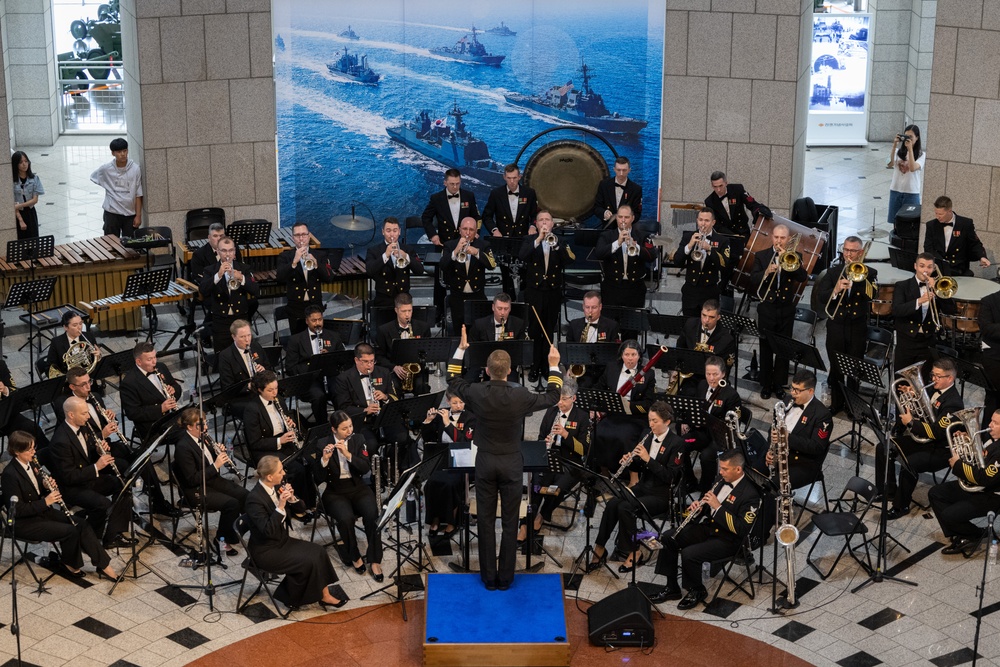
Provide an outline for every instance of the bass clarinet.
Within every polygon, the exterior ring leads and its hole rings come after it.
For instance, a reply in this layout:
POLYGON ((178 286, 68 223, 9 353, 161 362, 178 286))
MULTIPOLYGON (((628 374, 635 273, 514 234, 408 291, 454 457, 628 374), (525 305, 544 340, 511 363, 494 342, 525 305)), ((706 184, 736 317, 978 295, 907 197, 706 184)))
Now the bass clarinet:
POLYGON ((778 512, 778 524, 775 537, 784 548, 786 557, 786 601, 789 608, 796 607, 795 588, 795 545, 799 537, 799 531, 792 522, 792 491, 789 472, 789 434, 785 419, 788 406, 779 401, 774 407, 773 428, 777 436, 771 447, 772 460, 777 467, 779 483, 778 512))

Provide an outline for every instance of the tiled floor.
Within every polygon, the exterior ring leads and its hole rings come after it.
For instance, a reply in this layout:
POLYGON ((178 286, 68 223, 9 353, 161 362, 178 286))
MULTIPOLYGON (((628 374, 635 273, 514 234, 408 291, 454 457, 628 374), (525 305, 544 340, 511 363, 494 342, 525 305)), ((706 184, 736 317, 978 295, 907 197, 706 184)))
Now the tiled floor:
MULTIPOLYGON (((830 578, 821 582, 804 561, 817 536, 804 519, 801 542, 795 550, 800 608, 785 614, 771 614, 769 586, 752 601, 738 593, 718 601, 715 605, 679 615, 754 638, 820 665, 956 665, 970 662, 978 601, 976 590, 983 572, 982 551, 973 559, 941 556, 942 534, 930 513, 917 513, 889 524, 890 534, 903 545, 890 551, 886 572, 919 585, 915 588, 888 580, 851 592, 865 577, 854 562, 846 558, 830 578)), ((217 588, 210 607, 204 571, 179 567, 183 551, 157 544, 143 551, 138 579, 128 579, 109 596, 110 584, 91 575, 81 581, 53 577, 48 595, 34 596, 24 566, 18 567, 21 644, 25 661, 37 665, 181 665, 247 637, 288 624, 269 617, 265 605, 256 605, 256 618, 234 614, 238 586, 217 588), (167 587, 166 583, 197 587, 181 591, 167 587), (145 573, 151 567, 163 577, 145 573)), ((100 193, 86 179, 94 166, 110 158, 104 138, 93 148, 85 148, 80 137, 55 147, 28 151, 47 189, 39 215, 43 231, 54 233, 59 240, 98 235, 100 227, 100 193)), ((885 145, 859 149, 811 149, 807 155, 807 192, 819 203, 839 205, 841 232, 870 229, 873 208, 878 229, 885 233, 884 213, 889 173, 884 170, 885 145)), ((1000 596, 995 569, 988 573, 978 664, 1000 664, 1000 596)), ((545 528, 545 544, 560 565, 546 561, 545 572, 566 571, 584 546, 585 534, 582 519, 568 532, 545 528)), ((17 351, 27 335, 14 312, 1 313, 8 330, 2 347, 21 387, 26 383, 26 354, 17 351)), ((825 467, 829 495, 835 496, 854 472, 854 456, 841 442, 833 445, 825 467)), ((341 566, 334 555, 344 589, 353 598, 347 609, 389 600, 381 594, 362 602, 360 597, 376 588, 372 580, 341 566)), ((578 595, 596 601, 627 584, 603 572, 584 577, 578 595)), ((652 299, 659 312, 677 312, 679 280, 671 276, 652 299)), ((762 402, 751 383, 740 381, 739 390, 758 418, 766 415, 773 401, 762 402)), ((227 560, 228 569, 213 569, 212 583, 217 586, 237 580, 242 573, 239 558, 227 560)), ((315 632, 326 643, 356 631, 359 620, 315 632)), ((10 626, 10 576, 0 585, 0 623, 10 626)), ((188 382, 193 375, 190 355, 184 360, 169 356, 168 365, 188 382)), ((0 664, 15 654, 14 637, 0 631, 0 664)), ((873 477, 873 450, 867 443, 862 449, 862 477, 873 477)), ((435 555, 430 561, 439 572, 458 559, 458 549, 452 544, 451 556, 435 555)), ((135 339, 120 337, 106 341, 115 349, 128 349, 135 339)), ((832 541, 820 546, 819 553, 827 564, 836 552, 832 541)), ((320 615, 318 608, 295 612, 294 619, 301 622, 320 615)), ((981 392, 970 386, 966 393, 966 404, 981 404, 981 392)), ((356 315, 357 305, 338 301, 339 315, 356 315)), ((659 581, 649 566, 639 571, 640 581, 659 581)), ((834 438, 847 432, 850 424, 837 419, 834 438)), ((419 301, 429 298, 428 286, 415 290, 419 301)), ((917 500, 926 502, 927 484, 919 485, 917 500)), ((281 660, 279 641, 267 660, 281 660)), ((749 359, 751 344, 743 345, 741 359, 749 359)), ((122 553, 113 564, 119 569, 129 554, 122 553)), ((271 324, 263 324, 259 333, 269 338, 271 324)), ((391 566, 395 554, 387 550, 385 565, 391 566)), ((528 422, 527 432, 538 427, 536 417, 528 422)), ((263 310, 269 316, 274 305, 265 303, 263 310)), ((753 425, 766 430, 766 423, 757 419, 753 425)), ((338 623, 336 613, 322 623, 338 623)), ((0 561, 9 564, 8 548, 0 561)), ((779 577, 785 566, 779 554, 779 577)), ((770 548, 763 561, 771 565, 770 548)), ((160 321, 176 317, 165 312, 160 321)), ((811 504, 818 508, 819 491, 811 504)), ((678 614, 670 605, 663 610, 678 614)))

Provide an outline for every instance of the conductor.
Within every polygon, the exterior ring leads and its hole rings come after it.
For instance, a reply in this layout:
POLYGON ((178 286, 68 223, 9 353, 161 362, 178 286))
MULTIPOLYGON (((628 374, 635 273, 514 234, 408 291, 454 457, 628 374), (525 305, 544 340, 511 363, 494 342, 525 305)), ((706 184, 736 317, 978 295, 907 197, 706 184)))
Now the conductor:
POLYGON ((533 412, 556 405, 559 401, 563 379, 559 369, 560 353, 554 346, 549 347, 548 360, 550 368, 546 393, 538 395, 523 387, 506 381, 511 367, 510 355, 502 350, 494 350, 487 359, 488 382, 472 384, 462 378, 462 365, 465 352, 469 346, 466 330, 463 325, 460 344, 449 364, 450 391, 464 401, 467 408, 477 419, 476 443, 479 450, 475 458, 476 492, 478 512, 479 559, 481 579, 488 590, 507 590, 513 581, 516 555, 516 538, 523 472, 523 455, 521 449, 521 432, 524 417, 533 412), (501 502, 501 537, 499 559, 496 558, 495 513, 498 494, 501 502))

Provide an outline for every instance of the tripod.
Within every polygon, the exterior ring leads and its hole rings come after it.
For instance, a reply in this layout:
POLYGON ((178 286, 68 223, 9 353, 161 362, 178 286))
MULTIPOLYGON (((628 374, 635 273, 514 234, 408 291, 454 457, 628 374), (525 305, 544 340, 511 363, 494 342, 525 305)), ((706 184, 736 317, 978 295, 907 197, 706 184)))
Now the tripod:
MULTIPOLYGON (((585 530, 586 541, 584 549, 575 560, 570 571, 570 575, 567 585, 576 577, 577 570, 581 570, 581 578, 588 573, 587 569, 594 556, 594 549, 591 541, 592 519, 593 512, 585 508, 596 506, 596 495, 598 491, 597 486, 603 479, 600 475, 573 461, 564 457, 559 457, 563 466, 579 475, 582 479, 587 499, 584 512, 586 521, 585 530)), ((605 559, 601 564, 616 579, 620 579, 619 575, 614 571, 605 559)))

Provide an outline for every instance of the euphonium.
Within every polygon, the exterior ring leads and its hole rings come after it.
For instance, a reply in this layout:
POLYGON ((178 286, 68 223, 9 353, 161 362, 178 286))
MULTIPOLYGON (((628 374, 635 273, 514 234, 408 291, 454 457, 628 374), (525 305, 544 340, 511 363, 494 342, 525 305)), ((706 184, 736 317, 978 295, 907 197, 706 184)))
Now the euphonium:
POLYGON ((415 376, 421 372, 422 366, 418 363, 413 362, 409 363, 403 364, 403 368, 406 373, 402 383, 402 388, 404 392, 412 392, 414 389, 414 382, 415 376))
MULTIPOLYGON (((962 409, 954 414, 955 418, 945 429, 950 449, 953 455, 958 456, 963 463, 982 469, 986 467, 981 434, 990 430, 988 429, 979 430, 981 407, 962 409)), ((968 485, 964 480, 959 480, 960 485, 967 491, 972 492, 982 491, 984 487, 968 485)))
MULTIPOLYGON (((897 371, 898 378, 893 381, 891 392, 900 412, 909 411, 916 422, 935 422, 933 406, 926 390, 934 383, 923 384, 921 373, 922 362, 918 362, 897 371), (912 392, 900 392, 897 387, 905 384, 912 388, 912 392)), ((910 434, 913 440, 919 443, 931 442, 932 438, 920 435, 911 429, 910 434)))

